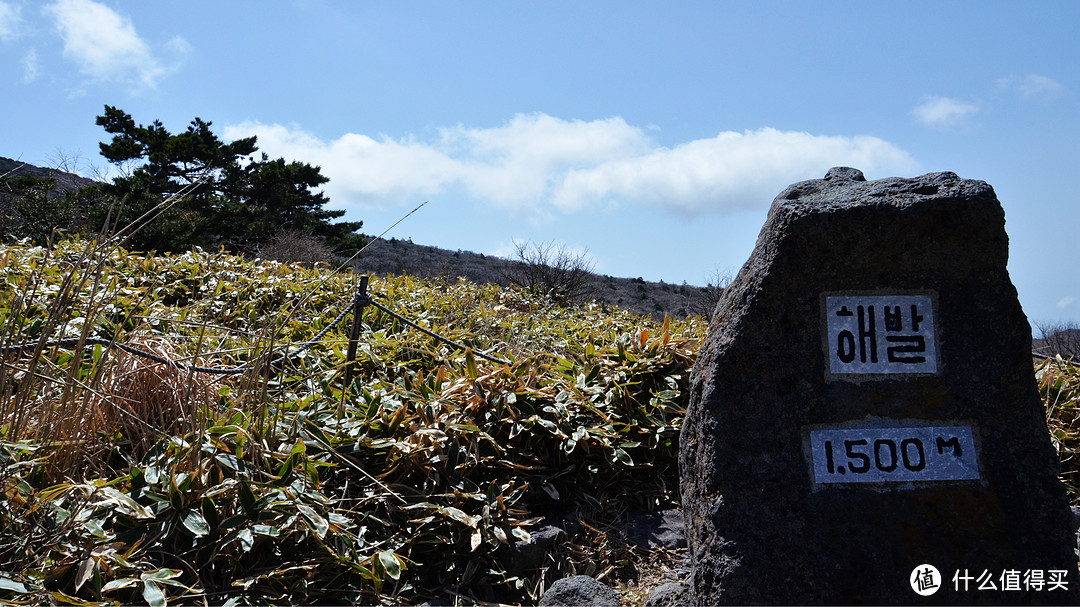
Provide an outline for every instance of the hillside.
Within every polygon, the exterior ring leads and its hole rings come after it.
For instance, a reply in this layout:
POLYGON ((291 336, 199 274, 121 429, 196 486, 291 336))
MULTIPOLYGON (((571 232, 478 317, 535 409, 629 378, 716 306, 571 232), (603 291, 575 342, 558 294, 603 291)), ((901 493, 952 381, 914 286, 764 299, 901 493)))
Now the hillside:
MULTIPOLYGON (((515 262, 505 259, 461 250, 453 251, 393 238, 373 243, 354 264, 355 270, 379 276, 392 275, 410 275, 432 279, 454 280, 461 277, 478 284, 510 285, 505 276, 515 262)), ((659 319, 665 314, 679 318, 695 315, 705 315, 708 290, 700 287, 646 281, 641 278, 622 278, 593 274, 587 286, 585 300, 592 300, 627 310, 640 315, 650 315, 659 319)))
MULTIPOLYGON (((12 178, 23 177, 48 178, 56 179, 58 191, 73 190, 94 185, 98 182, 73 173, 66 172, 58 169, 46 168, 36 166, 5 157, 0 157, 0 177, 8 177, 12 178)), ((0 196, 4 192, 0 190, 0 196)))
MULTIPOLYGON (((374 242, 354 264, 355 270, 378 276, 395 275, 409 275, 433 279, 455 280, 460 277, 476 283, 506 286, 511 283, 505 277, 514 262, 500 258, 461 250, 453 251, 392 238, 374 242)), ((640 278, 621 278, 594 274, 587 287, 584 300, 592 299, 607 305, 619 307, 638 314, 650 315, 662 320, 664 313, 681 319, 691 315, 706 315, 709 311, 709 291, 695 286, 646 281, 640 278)), ((38 167, 0 156, 0 176, 50 178, 56 180, 56 193, 94 185, 98 182, 62 170, 38 167)), ((286 253, 267 257, 280 261, 297 261, 286 253)), ((9 203, 0 188, 0 207, 9 203)))

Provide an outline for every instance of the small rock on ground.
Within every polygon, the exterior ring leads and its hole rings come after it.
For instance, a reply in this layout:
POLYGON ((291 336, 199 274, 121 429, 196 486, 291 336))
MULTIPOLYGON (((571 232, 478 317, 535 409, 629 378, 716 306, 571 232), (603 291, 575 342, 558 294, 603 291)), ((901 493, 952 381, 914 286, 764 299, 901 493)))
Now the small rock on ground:
POLYGON ((679 607, 689 604, 689 584, 682 582, 674 582, 665 584, 656 588, 649 594, 644 602, 643 607, 679 607))
POLYGON ((620 607, 620 600, 618 592, 612 588, 590 577, 582 575, 577 575, 558 580, 551 585, 538 602, 539 607, 574 607, 579 606, 602 607, 620 607))

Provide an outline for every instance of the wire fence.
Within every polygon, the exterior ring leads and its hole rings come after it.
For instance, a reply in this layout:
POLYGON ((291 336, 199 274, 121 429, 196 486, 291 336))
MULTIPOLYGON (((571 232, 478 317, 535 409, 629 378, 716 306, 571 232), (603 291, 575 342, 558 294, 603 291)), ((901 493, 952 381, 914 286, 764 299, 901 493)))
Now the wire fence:
MULTIPOLYGON (((36 354, 50 348, 75 348, 88 345, 112 348, 162 364, 172 366, 185 371, 221 375, 236 375, 267 368, 272 369, 299 355, 318 343, 352 311, 353 323, 350 331, 344 383, 349 384, 356 353, 364 308, 368 306, 375 307, 400 322, 458 350, 470 350, 470 348, 423 327, 374 300, 367 291, 369 276, 361 275, 359 287, 350 303, 344 306, 330 323, 309 340, 284 345, 283 348, 296 348, 263 364, 257 363, 228 368, 191 365, 113 340, 87 336, 34 342, 14 345, 0 346, 0 353, 5 354, 30 352, 36 354)), ((479 351, 471 350, 474 355, 497 364, 511 366, 511 362, 479 351)))
MULTIPOLYGON (((236 375, 265 368, 273 369, 302 353, 318 343, 352 311, 353 323, 350 331, 345 370, 345 384, 350 382, 360 330, 364 307, 372 306, 404 324, 458 350, 471 350, 467 346, 432 331, 395 312, 385 305, 375 301, 367 291, 369 279, 368 275, 361 275, 358 289, 350 303, 345 305, 330 323, 309 340, 285 345, 285 348, 297 348, 265 363, 265 367, 257 363, 229 368, 192 365, 158 355, 114 340, 94 337, 80 337, 34 342, 14 345, 0 346, 0 354, 33 352, 38 353, 52 347, 71 348, 89 345, 113 348, 163 364, 169 365, 185 371, 221 375, 236 375)), ((473 355, 501 365, 511 365, 511 362, 473 349, 473 355)), ((1056 358, 1065 364, 1076 366, 1080 365, 1073 357, 1062 357, 1058 354, 1056 358)), ((1033 351, 1032 356, 1036 359, 1055 358, 1055 354, 1033 351)))

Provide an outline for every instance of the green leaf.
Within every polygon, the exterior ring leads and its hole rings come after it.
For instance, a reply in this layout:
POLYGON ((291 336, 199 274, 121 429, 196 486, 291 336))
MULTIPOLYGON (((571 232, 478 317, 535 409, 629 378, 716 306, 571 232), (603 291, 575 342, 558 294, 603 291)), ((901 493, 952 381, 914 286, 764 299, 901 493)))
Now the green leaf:
POLYGON ((239 535, 239 539, 241 547, 244 552, 248 552, 252 549, 254 540, 252 529, 245 529, 240 531, 239 535))
POLYGON ((182 570, 165 568, 158 569, 143 573, 139 576, 144 582, 151 581, 157 583, 162 583, 177 586, 184 586, 179 582, 174 579, 182 575, 182 570))
POLYGON ((155 518, 154 514, 147 508, 138 503, 131 497, 111 487, 100 487, 98 490, 108 497, 105 503, 113 503, 119 506, 122 511, 138 518, 155 518))
POLYGON ((13 580, 4 576, 0 576, 0 590, 5 590, 23 594, 28 594, 34 592, 23 583, 13 580))
POLYGON ((276 475, 279 479, 284 480, 291 474, 297 462, 298 456, 294 453, 287 457, 278 469, 276 475))
POLYGON ((473 380, 476 380, 478 376, 478 371, 475 359, 475 357, 471 348, 466 348, 465 352, 466 362, 466 372, 468 377, 473 380))
POLYGON ((216 454, 214 459, 224 466, 234 471, 241 472, 246 471, 246 464, 234 455, 225 453, 216 454))
POLYGON ((84 585, 86 581, 92 577, 97 567, 97 560, 92 557, 88 557, 80 565, 75 580, 75 587, 76 593, 84 585))
POLYGON ((182 524, 187 529, 196 537, 201 537, 207 535, 210 531, 209 525, 204 517, 199 511, 194 508, 190 508, 182 514, 182 524))
POLYGON ((137 584, 141 581, 136 578, 128 577, 130 578, 123 578, 111 581, 106 584, 102 587, 102 592, 109 592, 117 589, 130 587, 137 584))
POLYGON ((159 585, 155 582, 151 580, 144 580, 142 592, 143 597, 151 607, 167 607, 167 601, 159 585))
POLYGON ((240 485, 239 494, 241 505, 246 514, 251 517, 257 514, 257 500, 248 483, 242 482, 240 485))
POLYGON ((311 525, 313 530, 320 539, 324 538, 329 528, 329 524, 327 520, 321 516, 311 507, 303 504, 297 504, 297 508, 303 516, 311 525))
POLYGON ((380 563, 388 576, 395 580, 400 579, 402 568, 402 563, 398 556, 392 551, 382 551, 378 553, 378 558, 380 563))
POLYGON ((470 516, 458 508, 450 507, 440 507, 439 512, 471 528, 476 528, 480 519, 480 516, 470 516))
POLYGON ((204 518, 205 518, 210 530, 216 529, 220 523, 220 518, 217 510, 217 506, 210 497, 204 497, 201 501, 201 511, 204 518))

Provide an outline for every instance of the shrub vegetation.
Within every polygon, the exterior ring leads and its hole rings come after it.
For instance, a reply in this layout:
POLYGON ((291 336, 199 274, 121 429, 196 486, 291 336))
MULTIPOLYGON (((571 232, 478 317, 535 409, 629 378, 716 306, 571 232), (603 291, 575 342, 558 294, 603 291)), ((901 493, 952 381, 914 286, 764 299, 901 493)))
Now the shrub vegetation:
POLYGON ((371 281, 370 292, 388 307, 468 347, 459 352, 370 307, 365 312, 352 385, 342 386, 348 326, 344 322, 280 369, 259 365, 325 328, 352 297, 355 277, 318 266, 311 269, 202 251, 146 256, 83 240, 65 240, 50 249, 23 242, 0 247, 0 345, 36 343, 25 355, 7 352, 0 377, 0 487, 8 506, 0 515, 0 600, 73 603, 415 603, 433 597, 520 602, 534 600, 555 575, 586 573, 610 579, 632 577, 636 555, 619 540, 614 524, 624 513, 677 505, 677 443, 693 356, 706 327, 700 319, 659 322, 595 305, 561 308, 522 289, 397 277, 371 281), (574 523, 560 558, 527 575, 509 572, 510 543, 523 540, 545 520, 574 523), (49 340, 84 337, 112 339, 191 364, 225 368, 255 365, 252 371, 227 376, 196 373, 96 345, 47 346, 49 340), (473 353, 490 351, 512 364, 491 364, 473 353))

